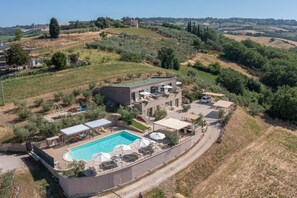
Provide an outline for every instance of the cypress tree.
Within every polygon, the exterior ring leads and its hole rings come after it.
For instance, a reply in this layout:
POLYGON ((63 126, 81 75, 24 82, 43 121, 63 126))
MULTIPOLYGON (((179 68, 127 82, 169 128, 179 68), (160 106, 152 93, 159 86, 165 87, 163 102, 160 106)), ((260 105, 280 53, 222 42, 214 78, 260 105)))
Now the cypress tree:
POLYGON ((200 38, 201 33, 200 35, 200 25, 198 25, 197 33, 197 37, 198 35, 200 38))
POLYGON ((192 21, 188 22, 187 29, 188 32, 191 32, 192 27, 191 26, 191 22, 192 21))
POLYGON ((49 30, 51 38, 58 38, 60 33, 60 29, 59 24, 56 18, 52 17, 54 18, 51 18, 49 28, 49 30))

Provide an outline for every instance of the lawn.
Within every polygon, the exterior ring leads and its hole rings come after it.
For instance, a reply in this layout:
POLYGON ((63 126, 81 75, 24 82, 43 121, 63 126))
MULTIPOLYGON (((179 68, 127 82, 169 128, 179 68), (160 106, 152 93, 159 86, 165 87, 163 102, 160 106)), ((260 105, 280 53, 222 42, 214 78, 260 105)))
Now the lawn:
POLYGON ((98 63, 94 63, 89 66, 86 66, 73 69, 69 69, 62 71, 58 72, 48 73, 31 76, 21 77, 10 79, 4 81, 4 91, 7 102, 11 102, 15 99, 24 99, 35 96, 41 95, 47 93, 65 89, 79 86, 93 81, 97 82, 102 81, 106 79, 110 80, 119 76, 124 77, 129 73, 135 74, 136 73, 151 73, 156 72, 163 69, 146 64, 142 64, 119 62, 113 62, 102 64, 98 63))
POLYGON ((144 131, 148 129, 148 127, 139 122, 135 120, 132 120, 132 124, 131 125, 136 128, 141 130, 144 131))
POLYGON ((148 37, 154 39, 158 39, 163 38, 163 36, 153 31, 141 28, 109 28, 107 31, 108 33, 115 34, 125 33, 129 35, 136 35, 142 37, 148 37))
MULTIPOLYGON (((195 70, 198 72, 198 77, 203 81, 204 81, 208 82, 212 84, 216 84, 216 80, 217 76, 210 73, 199 70, 195 70)), ((186 67, 181 67, 181 70, 180 68, 179 72, 181 75, 186 75, 187 73, 186 67)))

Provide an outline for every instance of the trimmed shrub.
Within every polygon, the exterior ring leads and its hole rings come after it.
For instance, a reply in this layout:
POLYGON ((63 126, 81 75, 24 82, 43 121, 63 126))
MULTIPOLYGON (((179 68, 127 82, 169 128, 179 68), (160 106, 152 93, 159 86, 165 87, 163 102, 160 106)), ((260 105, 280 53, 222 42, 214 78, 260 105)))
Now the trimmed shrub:
POLYGON ((18 140, 23 142, 24 141, 28 139, 30 135, 29 131, 28 130, 28 129, 21 127, 17 127, 19 128, 14 128, 13 133, 14 131, 14 134, 18 140))
POLYGON ((42 98, 39 98, 34 101, 35 107, 40 107, 44 101, 42 98))

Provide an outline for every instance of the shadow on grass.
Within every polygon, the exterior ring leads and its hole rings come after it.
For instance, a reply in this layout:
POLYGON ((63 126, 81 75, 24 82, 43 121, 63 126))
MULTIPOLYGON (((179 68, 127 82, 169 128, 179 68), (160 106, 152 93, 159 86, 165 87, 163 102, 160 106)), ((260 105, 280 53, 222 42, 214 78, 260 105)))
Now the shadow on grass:
POLYGON ((21 159, 25 163, 29 170, 31 174, 34 181, 38 186, 39 187, 35 188, 42 192, 39 193, 43 196, 41 197, 54 198, 62 198, 66 196, 64 196, 62 188, 60 187, 58 179, 53 176, 43 165, 40 161, 36 162, 32 157, 28 156, 21 159))

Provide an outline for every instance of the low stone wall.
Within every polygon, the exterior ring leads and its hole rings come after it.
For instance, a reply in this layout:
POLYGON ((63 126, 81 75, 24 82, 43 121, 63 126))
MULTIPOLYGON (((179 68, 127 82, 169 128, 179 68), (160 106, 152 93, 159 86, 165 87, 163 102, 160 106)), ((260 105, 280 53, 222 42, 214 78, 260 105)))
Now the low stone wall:
MULTIPOLYGON (((90 196, 98 194, 128 183, 133 181, 158 168, 168 162, 179 156, 188 150, 193 146, 199 141, 201 137, 201 133, 194 133, 197 134, 179 144, 153 156, 149 157, 125 167, 113 170, 109 172, 105 172, 94 177, 68 178, 64 177, 63 175, 59 175, 59 182, 67 197, 75 197, 90 196)), ((201 131, 201 128, 196 129, 201 131)))
POLYGON ((16 143, 9 143, 5 144, 0 144, 0 152, 5 152, 20 153, 25 153, 27 152, 26 148, 26 144, 24 143, 20 144, 16 143))

